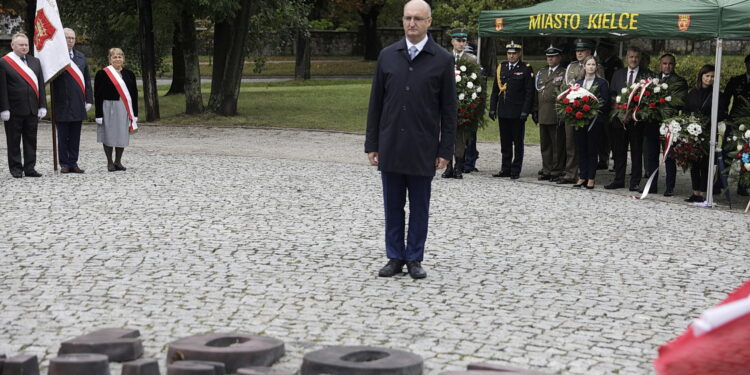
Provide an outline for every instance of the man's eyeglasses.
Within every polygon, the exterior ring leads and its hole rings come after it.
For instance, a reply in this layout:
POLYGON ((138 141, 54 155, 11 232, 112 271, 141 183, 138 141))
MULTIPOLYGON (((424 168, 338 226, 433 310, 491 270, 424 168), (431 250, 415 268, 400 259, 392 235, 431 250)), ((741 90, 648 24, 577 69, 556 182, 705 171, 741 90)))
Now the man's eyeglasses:
POLYGON ((404 23, 406 23, 408 24, 412 22, 417 23, 425 22, 426 18, 416 17, 406 17, 406 16, 402 18, 404 23))

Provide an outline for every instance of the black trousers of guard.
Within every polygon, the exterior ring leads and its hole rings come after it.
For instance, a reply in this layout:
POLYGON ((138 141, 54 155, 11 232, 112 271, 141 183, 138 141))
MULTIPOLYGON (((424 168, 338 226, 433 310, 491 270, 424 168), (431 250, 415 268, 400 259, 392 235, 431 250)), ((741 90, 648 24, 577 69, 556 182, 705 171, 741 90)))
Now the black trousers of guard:
POLYGON ((501 152, 502 157, 501 162, 501 172, 508 172, 512 175, 520 175, 522 167, 524 150, 525 122, 519 119, 514 119, 500 118, 499 121, 501 152))

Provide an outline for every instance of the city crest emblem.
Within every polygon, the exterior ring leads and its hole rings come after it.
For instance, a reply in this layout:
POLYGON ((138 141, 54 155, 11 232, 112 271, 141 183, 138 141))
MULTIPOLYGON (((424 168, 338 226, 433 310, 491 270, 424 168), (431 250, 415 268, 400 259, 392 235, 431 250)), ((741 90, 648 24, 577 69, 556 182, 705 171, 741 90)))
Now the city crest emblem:
POLYGON ((496 18, 495 21, 495 29, 496 31, 500 31, 503 30, 504 26, 504 19, 502 18, 496 18))
POLYGON ((690 14, 679 14, 678 17, 678 27, 680 31, 684 31, 688 30, 689 26, 690 26, 691 16, 690 14))
POLYGON ((41 51, 44 47, 46 41, 53 39, 55 34, 57 30, 47 17, 43 9, 39 9, 36 14, 34 23, 35 27, 34 40, 34 47, 37 51, 41 51))

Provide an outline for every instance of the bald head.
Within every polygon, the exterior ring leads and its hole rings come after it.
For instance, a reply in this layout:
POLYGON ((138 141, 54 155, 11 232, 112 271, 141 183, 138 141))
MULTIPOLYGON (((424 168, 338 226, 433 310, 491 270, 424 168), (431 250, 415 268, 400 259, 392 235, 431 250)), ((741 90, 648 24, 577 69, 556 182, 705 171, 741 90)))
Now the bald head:
POLYGON ((428 3, 422 0, 411 0, 405 4, 403 15, 403 24, 406 36, 406 37, 411 43, 416 44, 423 40, 426 36, 427 31, 431 25, 432 20, 431 15, 431 9, 428 3))

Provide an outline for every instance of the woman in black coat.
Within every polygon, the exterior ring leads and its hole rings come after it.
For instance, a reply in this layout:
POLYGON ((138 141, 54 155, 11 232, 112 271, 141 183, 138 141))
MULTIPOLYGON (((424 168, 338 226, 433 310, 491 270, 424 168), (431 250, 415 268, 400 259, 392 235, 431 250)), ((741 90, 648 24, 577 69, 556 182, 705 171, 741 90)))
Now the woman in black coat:
POLYGON ((593 56, 588 56, 583 61, 584 67, 577 83, 597 97, 600 105, 597 116, 592 124, 575 129, 576 152, 579 158, 579 165, 580 175, 578 180, 574 187, 580 187, 584 186, 588 189, 593 189, 595 185, 595 177, 597 168, 599 143, 601 138, 601 134, 604 130, 604 126, 606 118, 606 112, 610 105, 610 100, 609 87, 607 82, 604 78, 597 76, 597 59, 593 56))
MULTIPOLYGON (((687 96, 684 109, 685 113, 704 116, 708 119, 711 115, 713 86, 714 82, 714 65, 706 64, 698 71, 696 86, 690 90, 687 96)), ((707 191, 708 169, 708 157, 705 156, 692 164, 690 168, 691 183, 693 192, 691 196, 684 200, 688 202, 703 202, 705 199, 705 192, 707 191)), ((720 92, 719 99, 719 106, 718 121, 722 121, 726 118, 725 107, 723 97, 720 92)))

